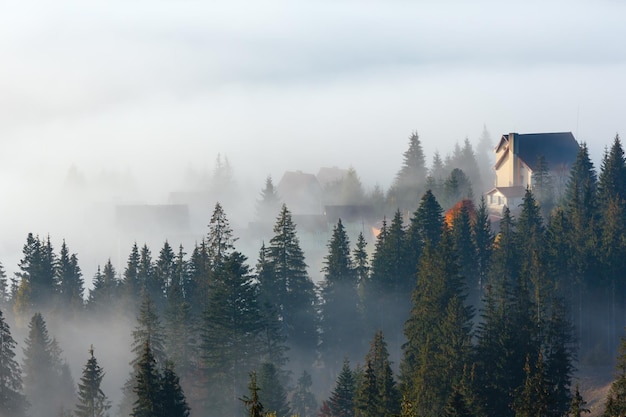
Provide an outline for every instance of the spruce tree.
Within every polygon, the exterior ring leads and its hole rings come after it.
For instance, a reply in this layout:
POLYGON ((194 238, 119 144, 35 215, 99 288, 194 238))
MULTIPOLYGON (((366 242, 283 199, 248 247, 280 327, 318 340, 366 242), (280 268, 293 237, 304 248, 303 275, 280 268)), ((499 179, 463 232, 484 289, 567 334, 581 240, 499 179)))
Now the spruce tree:
POLYGON ((137 318, 137 324, 132 332, 132 351, 135 355, 136 359, 130 364, 133 365, 140 358, 144 351, 146 342, 149 340, 151 353, 159 366, 163 365, 166 357, 165 352, 165 332, 153 301, 147 294, 143 299, 137 318))
POLYGON ((170 287, 175 279, 176 267, 176 256, 169 242, 166 240, 153 267, 152 279, 149 286, 149 291, 156 305, 158 311, 162 312, 166 309, 167 300, 166 296, 170 287))
POLYGON ((207 251, 210 270, 217 270, 221 265, 223 261, 234 249, 234 243, 237 239, 233 237, 233 232, 229 221, 223 208, 219 202, 215 206, 208 227, 208 232, 206 241, 207 245, 207 251))
POLYGON ((476 353, 478 397, 483 408, 494 414, 504 416, 545 411, 555 415, 565 412, 562 405, 569 386, 572 358, 568 353, 571 348, 568 341, 567 322, 555 315, 558 307, 557 298, 550 294, 546 270, 535 244, 544 240, 543 231, 536 204, 527 192, 518 230, 513 230, 514 224, 507 208, 501 222, 493 253, 481 323, 478 328, 478 341, 476 353), (534 396, 540 403, 528 405, 529 396, 534 396), (544 360, 544 351, 549 355, 544 360))
POLYGON ((476 260, 478 271, 478 285, 481 290, 483 289, 487 279, 487 272, 489 269, 489 264, 491 257, 494 235, 491 226, 488 209, 484 197, 482 197, 476 213, 476 219, 472 226, 472 237, 476 251, 476 260))
POLYGON ((215 275, 209 296, 208 306, 203 317, 201 333, 201 355, 204 369, 209 380, 210 396, 213 409, 222 414, 234 414, 237 399, 235 394, 244 387, 246 374, 260 363, 259 342, 261 317, 257 300, 255 285, 244 255, 236 251, 223 258, 215 275))
POLYGON ((169 285, 167 293, 168 298, 172 287, 177 286, 176 291, 180 291, 183 299, 189 303, 191 300, 191 296, 188 290, 191 279, 191 268, 190 261, 186 259, 186 253, 181 243, 178 252, 174 261, 174 268, 172 280, 169 285))
POLYGON ((283 385, 281 374, 274 364, 265 362, 260 367, 258 374, 258 385, 260 390, 259 397, 265 408, 268 412, 273 412, 279 417, 289 417, 291 414, 289 404, 287 398, 287 394, 283 385))
POLYGON ((601 207, 605 207, 608 202, 612 200, 626 200, 626 160, 619 135, 616 135, 609 152, 604 154, 601 166, 600 174, 598 180, 598 201, 601 207))
MULTIPOLYGON (((273 364, 280 369, 287 363, 288 359, 286 353, 289 349, 287 341, 286 329, 281 322, 281 314, 278 306, 271 300, 261 295, 258 300, 261 315, 260 332, 260 352, 264 362, 265 361, 273 364)), ((267 249, 263 243, 260 253, 258 261, 256 266, 258 282, 271 282, 273 278, 271 269, 268 265, 267 258, 267 249)))
POLYGON ((576 351, 574 331, 566 305, 559 297, 554 296, 550 301, 549 314, 544 322, 545 330, 542 340, 542 348, 546 382, 548 386, 549 414, 556 416, 565 415, 571 404, 572 398, 571 387, 573 374, 575 370, 576 351))
MULTIPOLYGON (((432 162, 431 166, 429 170, 429 177, 435 179, 438 183, 442 183, 447 174, 445 170, 444 164, 439 151, 435 151, 433 155, 432 162)), ((433 193, 437 193, 435 189, 432 189, 433 193)))
POLYGON ((602 298, 603 288, 597 286, 603 281, 595 279, 599 267, 596 252, 596 245, 598 229, 597 184, 596 172, 590 158, 586 144, 582 144, 571 170, 564 198, 564 210, 569 222, 567 237, 572 249, 572 256, 569 261, 569 269, 572 273, 570 279, 574 285, 575 301, 574 311, 578 311, 580 331, 580 342, 582 349, 591 348, 602 335, 598 335, 595 327, 587 318, 592 314, 591 307, 600 303, 594 301, 602 298))
POLYGON ((571 169, 564 196, 564 205, 569 215, 577 218, 577 220, 583 223, 589 223, 597 215, 596 194, 598 185, 597 182, 597 175, 593 163, 590 158, 587 145, 583 143, 580 147, 575 161, 571 169))
POLYGON ((427 190, 422 197, 419 206, 411 218, 411 222, 408 232, 408 245, 410 252, 410 256, 416 263, 424 247, 428 244, 434 245, 438 244, 441 236, 443 225, 443 211, 440 205, 431 190, 427 190))
MULTIPOLYGON (((400 393, 395 381, 387 348, 387 344, 384 338, 382 331, 377 331, 370 344, 370 348, 365 358, 365 362, 371 370, 373 378, 366 375, 366 381, 374 381, 375 385, 375 400, 374 402, 377 406, 376 412, 382 414, 398 415, 400 411, 400 393)), ((366 367, 366 374, 368 372, 366 367)))
POLYGON ((455 165, 463 171, 467 176, 469 181, 479 193, 482 193, 485 189, 483 180, 472 145, 468 138, 465 138, 461 149, 460 156, 455 165))
POLYGON ((409 138, 409 146, 403 155, 403 164, 397 174, 389 192, 389 201, 390 207, 410 211, 414 210, 417 205, 418 199, 423 192, 426 181, 427 173, 425 162, 425 158, 421 143, 417 132, 413 132, 409 138))
POLYGON ((443 186, 443 190, 442 205, 447 209, 451 207, 461 199, 473 199, 472 183, 463 170, 458 168, 454 168, 446 179, 443 186))
POLYGON ((123 416, 130 414, 136 400, 135 386, 137 381, 137 376, 139 363, 145 353, 146 345, 149 343, 151 357, 158 366, 162 366, 166 360, 165 349, 165 333, 153 302, 148 295, 145 295, 137 317, 137 324, 132 332, 132 340, 131 350, 134 356, 130 363, 131 369, 129 377, 122 388, 123 396, 121 401, 118 406, 118 415, 123 416))
MULTIPOLYGON (((561 297, 571 306, 575 306, 575 295, 576 283, 571 281, 573 273, 570 268, 573 255, 573 249, 572 244, 569 240, 569 230, 571 226, 569 220, 562 207, 556 207, 551 214, 546 229, 546 249, 547 269, 552 279, 555 291, 561 297)), ((575 314, 579 312, 574 311, 575 314)))
POLYGON ((83 300, 84 284, 76 253, 71 255, 64 239, 56 266, 56 279, 59 296, 59 307, 65 311, 75 315, 79 313, 83 308, 83 300))
POLYGON ((354 270, 356 275, 357 284, 360 290, 362 290, 363 286, 366 282, 368 280, 370 267, 368 259, 367 246, 367 242, 364 237, 362 232, 360 232, 357 238, 356 244, 352 254, 352 261, 354 266, 354 270))
POLYGON ((5 417, 24 417, 27 404, 23 394, 22 375, 21 369, 15 358, 15 353, 16 343, 11 334, 10 328, 5 319, 0 309, 0 416, 5 417))
POLYGON ((260 198, 257 202, 256 207, 256 214, 259 221, 263 223, 272 221, 276 214, 280 209, 280 198, 274 185, 271 176, 266 177, 265 186, 261 192, 260 198))
POLYGON ((619 136, 616 136, 609 152, 605 151, 599 176, 597 198, 599 210, 599 221, 600 225, 598 257, 601 263, 599 269, 604 277, 596 282, 598 296, 606 300, 604 307, 605 313, 609 320, 605 339, 611 356, 614 355, 617 339, 618 330, 626 326, 626 321, 621 313, 626 305, 626 285, 621 277, 626 266, 626 228, 624 224, 626 217, 626 161, 619 136))
POLYGON ((202 312, 206 309, 208 300, 210 275, 210 264, 206 240, 202 239, 200 244, 196 244, 189 260, 189 279, 184 288, 184 292, 191 306, 192 313, 197 317, 201 316, 202 312))
POLYGON ((350 255, 350 246, 348 236, 340 219, 333 230, 332 238, 328 244, 328 253, 325 257, 324 266, 322 270, 324 277, 321 287, 322 302, 321 307, 321 315, 323 319, 321 323, 321 348, 326 365, 333 369, 338 369, 340 365, 332 361, 346 352, 357 352, 362 349, 363 322, 359 309, 359 299, 357 289, 357 279, 350 255))
POLYGON ((10 300, 10 288, 9 283, 7 279, 6 272, 1 261, 0 263, 0 309, 6 309, 7 306, 10 300))
POLYGON ((413 308, 405 326, 405 334, 407 341, 403 347, 403 360, 401 364, 401 374, 404 392, 417 407, 419 414, 425 416, 438 416, 442 413, 454 383, 460 382, 465 364, 469 361, 470 350, 472 309, 465 305, 466 291, 459 273, 458 262, 453 248, 450 232, 446 228, 438 247, 426 246, 418 268, 418 283, 412 295, 413 308))
POLYGON ((533 195, 531 190, 527 188, 521 206, 521 211, 517 223, 517 251, 520 261, 520 277, 528 281, 529 285, 528 289, 533 295, 533 301, 536 307, 536 315, 535 320, 540 328, 547 308, 546 302, 552 292, 552 286, 546 275, 545 246, 545 230, 539 207, 533 195))
POLYGON ((90 357, 83 369, 82 376, 78 385, 78 403, 76 404, 75 417, 104 417, 108 415, 107 410, 112 406, 101 388, 101 383, 104 376, 104 371, 99 365, 94 355, 94 351, 93 346, 89 349, 90 357))
POLYGON ((317 346, 317 337, 316 300, 315 287, 307 272, 304 254, 301 248, 296 232, 296 226, 293 222, 291 213, 284 204, 274 227, 274 234, 267 249, 263 271, 259 272, 260 298, 262 302, 269 302, 275 307, 283 324, 284 333, 287 337, 288 346, 309 350, 313 346, 317 346))
POLYGON ((161 416, 166 417, 188 417, 190 414, 190 409, 181 386, 179 378, 174 369, 174 365, 171 361, 166 361, 161 382, 160 395, 161 409, 160 407, 161 416))
POLYGON ((36 309, 49 310, 53 305, 56 294, 55 265, 55 256, 49 236, 47 241, 40 240, 39 237, 29 233, 25 244, 23 247, 23 257, 20 261, 19 266, 20 271, 16 275, 20 280, 18 291, 15 295, 15 302, 14 307, 18 320, 25 319, 31 316, 36 309))
POLYGON ((150 347, 150 340, 146 340, 143 345, 141 355, 137 363, 133 391, 136 399, 133 404, 131 416, 136 417, 164 417, 162 412, 161 381, 161 376, 158 369, 157 363, 150 347))
POLYGON ((74 403, 73 393, 73 382, 67 364, 62 361, 60 356, 62 352, 56 340, 50 338, 45 321, 40 313, 35 313, 30 321, 28 335, 25 341, 23 364, 22 368, 24 373, 24 392, 31 405, 28 413, 35 417, 41 417, 48 416, 51 409, 56 410, 67 407, 74 403))
POLYGON ((187 264, 184 258, 184 253, 181 245, 175 263, 171 282, 168 288, 164 318, 166 339, 167 340, 166 349, 167 355, 176 366, 179 374, 183 381, 189 376, 196 367, 196 352, 198 343, 196 331, 197 325, 196 317, 192 313, 192 309, 190 303, 186 301, 184 290, 184 283, 187 278, 187 264))
POLYGON ((597 257, 600 263, 599 276, 595 283, 596 290, 604 302, 604 309, 608 318, 606 337, 607 351, 613 353, 618 343, 617 338, 618 330, 624 327, 626 323, 621 312, 626 304, 626 284, 623 279, 623 275, 626 268, 626 201, 621 199, 612 199, 606 203, 600 230, 597 257))
POLYGON ((382 299, 383 295, 387 292, 385 283, 389 268, 389 263, 385 254, 384 254, 387 243, 389 232, 386 218, 383 218, 381 227, 377 236, 376 235, 375 249, 370 269, 370 273, 368 278, 363 284, 363 301, 364 313, 368 332, 383 328, 387 318, 383 314, 386 302, 382 299))
POLYGON ((370 361, 366 361, 365 371, 364 372, 359 385, 357 386, 354 400, 355 406, 355 417, 376 417, 384 414, 385 410, 381 407, 376 377, 370 361))
POLYGON ((479 401, 495 415, 511 416, 510 399, 514 389, 521 385, 519 374, 522 369, 523 363, 519 363, 519 358, 513 356, 511 345, 514 339, 512 332, 509 299, 511 294, 512 282, 516 279, 518 272, 518 261, 515 250, 515 236, 513 228, 514 224, 509 209, 505 207, 503 217, 500 223, 500 231, 496 237, 485 292, 485 297, 481 314, 482 322, 478 325, 476 354, 478 381, 477 381, 479 401))
POLYGON ((466 205, 462 205, 459 211, 456 212, 453 218, 452 231, 453 244, 459 264, 459 272, 463 278, 469 295, 469 303, 473 305, 477 305, 480 299, 480 282, 477 259, 477 251, 472 238, 472 221, 470 217, 470 213, 466 205))
POLYGON ((407 245, 407 235, 401 212, 397 210, 389 227, 383 220, 383 226, 377 238, 375 252, 373 257, 371 274, 366 287, 364 304, 368 328, 370 334, 380 329, 393 341, 398 344, 402 338, 402 322, 408 315, 410 308, 410 293, 415 285, 415 273, 417 261, 411 257, 407 245))
POLYGON ((335 386, 328 401, 329 408, 333 416, 338 417, 354 417, 354 401, 356 385, 355 378, 353 371, 351 370, 349 360, 345 359, 344 360, 342 368, 337 378, 335 386))
POLYGON ((123 278, 121 284, 121 289, 124 306, 129 312, 136 312, 136 307, 135 307, 140 299, 141 292, 143 287, 139 276, 139 268, 140 258, 139 249, 136 242, 135 242, 132 247, 128 258, 126 267, 123 274, 123 278))
POLYGON ((116 272, 109 258, 102 272, 99 265, 93 283, 93 287, 90 291, 87 303, 87 308, 92 311, 96 311, 104 313, 109 313, 115 311, 119 304, 118 280, 116 276, 116 272))
POLYGON ((137 274, 138 280, 140 284, 140 295, 143 299, 147 294, 154 304, 156 310, 160 315, 160 308, 162 305, 162 301, 163 295, 159 283, 157 283, 155 279, 154 266, 152 259, 152 253, 146 243, 141 247, 137 274))

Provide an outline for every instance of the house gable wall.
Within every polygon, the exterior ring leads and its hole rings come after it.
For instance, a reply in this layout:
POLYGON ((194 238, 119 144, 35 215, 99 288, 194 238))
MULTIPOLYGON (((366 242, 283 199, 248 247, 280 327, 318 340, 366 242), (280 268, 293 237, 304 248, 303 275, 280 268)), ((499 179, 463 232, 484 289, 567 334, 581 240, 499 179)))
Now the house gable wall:
POLYGON ((496 180, 495 187, 507 187, 516 185, 516 178, 518 159, 515 154, 514 150, 515 146, 515 140, 513 133, 502 137, 501 141, 496 150, 496 180))

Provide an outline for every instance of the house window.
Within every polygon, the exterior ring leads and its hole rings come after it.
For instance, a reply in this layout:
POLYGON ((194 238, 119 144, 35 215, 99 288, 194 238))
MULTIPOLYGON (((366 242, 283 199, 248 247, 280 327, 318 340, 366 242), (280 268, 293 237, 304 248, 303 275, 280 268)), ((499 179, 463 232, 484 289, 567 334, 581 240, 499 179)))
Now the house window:
POLYGON ((502 200, 501 196, 498 196, 498 205, 502 205, 502 200))

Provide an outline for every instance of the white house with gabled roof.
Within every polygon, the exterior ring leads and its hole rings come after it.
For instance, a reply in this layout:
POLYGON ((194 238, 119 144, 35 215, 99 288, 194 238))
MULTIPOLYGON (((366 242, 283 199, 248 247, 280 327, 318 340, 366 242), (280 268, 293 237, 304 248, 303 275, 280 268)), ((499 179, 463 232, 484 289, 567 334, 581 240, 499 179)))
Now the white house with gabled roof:
POLYGON ((579 145, 571 132, 560 132, 556 133, 541 133, 525 134, 511 133, 503 135, 494 150, 496 155, 494 188, 486 193, 486 200, 491 213, 502 213, 504 206, 514 209, 520 204, 524 195, 526 188, 533 186, 532 175, 540 156, 544 158, 550 171, 553 176, 563 176, 568 174, 571 166, 575 160, 579 149, 579 145))

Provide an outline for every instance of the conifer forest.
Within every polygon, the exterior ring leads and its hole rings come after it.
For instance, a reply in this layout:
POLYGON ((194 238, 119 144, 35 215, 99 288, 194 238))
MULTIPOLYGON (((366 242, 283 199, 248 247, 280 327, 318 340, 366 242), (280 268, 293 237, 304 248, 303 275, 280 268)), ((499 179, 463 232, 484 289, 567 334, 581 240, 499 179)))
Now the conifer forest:
POLYGON ((580 143, 578 154, 564 178, 556 178, 544 160, 538 161, 531 188, 526 188, 520 205, 506 208, 494 218, 483 195, 494 183, 491 157, 467 140, 449 155, 424 155, 419 136, 413 132, 391 187, 366 190, 354 169, 322 189, 325 204, 369 208, 377 220, 375 233, 338 216, 323 237, 321 255, 309 250, 311 235, 278 192, 270 176, 258 185, 254 220, 262 240, 235 232, 223 201, 206 208, 202 237, 191 247, 164 238, 158 248, 138 241, 122 253, 123 265, 116 265, 114 253, 103 253, 95 275, 86 277, 70 241, 35 229, 18 243, 19 265, 0 264, 0 417, 235 417, 239 416, 312 417, 539 417, 584 416, 591 410, 578 379, 581 368, 606 367, 613 374, 610 389, 594 415, 626 416, 626 161, 619 135, 608 141, 600 164, 593 164, 586 143, 580 143))

